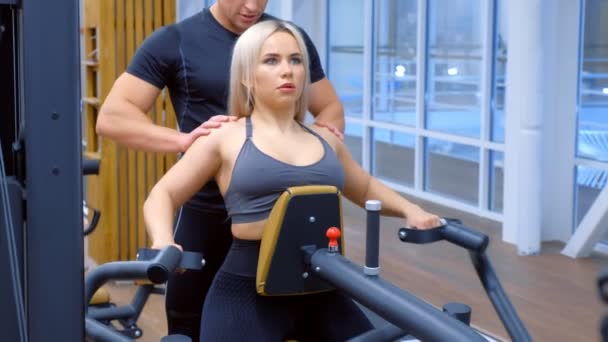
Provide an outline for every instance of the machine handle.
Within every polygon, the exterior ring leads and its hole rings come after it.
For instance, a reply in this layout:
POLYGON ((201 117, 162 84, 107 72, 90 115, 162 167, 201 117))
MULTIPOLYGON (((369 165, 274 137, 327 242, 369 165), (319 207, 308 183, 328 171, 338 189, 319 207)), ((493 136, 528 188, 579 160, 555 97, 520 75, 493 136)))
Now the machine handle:
POLYGON ((151 261, 151 263, 147 269, 147 276, 150 281, 157 284, 161 284, 167 281, 171 272, 173 272, 177 267, 180 261, 181 255, 181 251, 177 247, 173 246, 168 246, 159 253, 155 259, 151 261))
POLYGON ((99 222, 101 214, 100 210, 94 209, 93 212, 93 216, 89 225, 84 230, 82 235, 86 236, 93 232, 97 226, 99 222))
POLYGON ((399 237, 401 241, 419 244, 431 243, 436 241, 445 240, 471 251, 480 253, 484 253, 489 243, 488 235, 475 231, 464 226, 458 220, 448 219, 442 219, 442 225, 436 228, 424 230, 419 230, 414 228, 406 227, 399 229, 399 237))
POLYGON ((98 159, 83 159, 82 164, 82 169, 83 175, 98 175, 99 173, 100 164, 100 160, 98 159))
MULTIPOLYGON (((200 270, 204 267, 206 262, 201 253, 188 251, 183 251, 179 260, 179 264, 177 267, 178 269, 195 270, 200 270)), ((144 248, 139 248, 136 256, 136 260, 141 261, 152 261, 157 257, 161 250, 156 249, 144 248)))

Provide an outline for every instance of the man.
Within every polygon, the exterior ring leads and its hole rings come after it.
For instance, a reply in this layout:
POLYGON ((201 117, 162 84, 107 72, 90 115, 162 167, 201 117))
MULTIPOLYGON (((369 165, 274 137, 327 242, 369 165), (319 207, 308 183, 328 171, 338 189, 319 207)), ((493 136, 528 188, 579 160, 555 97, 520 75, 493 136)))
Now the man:
MULTIPOLYGON (((131 148, 153 152, 184 152, 199 136, 208 134, 230 118, 222 114, 226 114, 230 60, 234 43, 240 34, 257 22, 271 17, 263 13, 268 0, 218 0, 215 4, 199 13, 178 23, 159 29, 144 41, 125 72, 116 81, 100 110, 97 123, 97 133, 131 148), (164 86, 168 87, 177 118, 180 131, 156 125, 146 116, 164 86)), ((185 334, 198 341, 202 306, 206 293, 217 270, 221 265, 231 243, 230 219, 227 215, 216 182, 209 182, 199 193, 180 209, 175 226, 175 241, 186 250, 203 252, 207 263, 202 272, 189 272, 173 275, 166 286, 166 305, 169 334, 185 334)), ((343 108, 334 89, 324 74, 316 50, 309 38, 305 35, 310 57, 311 84, 309 108, 317 124, 328 127, 337 135, 342 135, 335 127, 344 128, 343 108)))

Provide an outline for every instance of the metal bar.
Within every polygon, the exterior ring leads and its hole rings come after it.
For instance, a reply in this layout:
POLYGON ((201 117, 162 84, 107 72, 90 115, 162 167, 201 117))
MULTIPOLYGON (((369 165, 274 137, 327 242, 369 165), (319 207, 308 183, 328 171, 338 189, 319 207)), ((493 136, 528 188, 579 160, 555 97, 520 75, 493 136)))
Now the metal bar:
POLYGON ((152 261, 120 261, 103 264, 90 271, 86 276, 84 284, 85 302, 89 303, 95 292, 104 284, 110 280, 127 280, 148 279, 155 283, 165 283, 170 273, 174 271, 178 266, 181 258, 181 251, 173 246, 165 247, 152 261))
POLYGON ((381 202, 376 200, 368 200, 365 205, 367 213, 366 247, 366 262, 364 270, 367 275, 378 275, 380 267, 379 266, 379 234, 380 218, 381 202))
POLYGON ((363 45, 363 76, 362 117, 363 121, 362 144, 362 168, 373 175, 372 165, 373 155, 372 157, 373 150, 371 146, 373 139, 372 131, 368 124, 371 122, 373 106, 372 99, 373 89, 374 68, 373 64, 374 38, 373 34, 374 28, 374 5, 372 1, 363 1, 364 13, 369 14, 364 16, 363 21, 363 35, 362 39, 363 45))
MULTIPOLYGON (((482 39, 481 79, 480 86, 481 92, 480 125, 480 141, 491 141, 492 121, 493 84, 494 70, 495 35, 494 33, 495 29, 494 0, 489 1, 482 1, 480 10, 484 15, 480 18, 481 22, 482 39)), ((489 162, 490 152, 483 148, 480 150, 479 169, 478 192, 478 205, 481 210, 487 209, 492 210, 489 206, 490 198, 489 199, 491 185, 490 168, 489 162)))
POLYGON ((417 5, 417 22, 416 55, 416 128, 412 133, 416 135, 416 141, 414 169, 414 188, 416 192, 424 193, 425 182, 424 181, 424 173, 426 169, 425 162, 425 139, 421 134, 424 130, 425 126, 427 105, 428 104, 426 92, 427 82, 426 74, 427 72, 427 53, 428 23, 427 0, 418 0, 417 5))
POLYGON ((25 322, 20 320, 24 312, 23 293, 23 248, 23 241, 22 199, 22 190, 19 184, 12 176, 5 181, 0 178, 0 247, 0 275, 0 302, 3 303, 3 308, 0 312, 0 329, 6 341, 24 341, 27 336, 23 336, 26 331, 25 322), (3 186, 8 190, 8 194, 3 194, 3 186), (17 260, 12 259, 10 254, 14 254, 17 260), (11 246, 16 247, 14 251, 11 246), (4 211, 8 209, 10 213, 4 211))
POLYGON ((98 289, 109 280, 127 280, 146 279, 150 262, 138 261, 121 261, 117 262, 112 262, 100 265, 88 273, 85 280, 85 287, 84 291, 85 295, 85 302, 89 303, 92 297, 97 290, 98 289))
POLYGON ((133 316, 131 316, 134 321, 137 321, 150 295, 153 291, 156 285, 140 285, 137 290, 135 295, 130 305, 135 311, 133 316))
POLYGON ((429 304, 397 287, 377 276, 371 277, 365 275, 361 267, 353 263, 340 255, 327 253, 327 249, 320 249, 312 255, 311 262, 312 268, 318 276, 332 284, 345 293, 389 322, 403 329, 419 339, 426 341, 485 341, 485 339, 468 326, 438 310, 429 304))
POLYGON ((33 341, 84 341, 84 320, 83 283, 83 244, 81 142, 80 94, 79 1, 27 0, 22 3, 22 85, 26 162, 26 222, 27 226, 26 245, 26 296, 29 339, 33 341))
POLYGON ((135 318, 134 321, 137 321, 136 317, 138 316, 136 307, 135 309, 132 304, 123 306, 115 307, 106 307, 100 308, 93 306, 88 309, 87 318, 93 319, 99 321, 108 320, 131 319, 135 318))
POLYGON ((487 235, 468 228, 460 224, 451 222, 445 225, 442 229, 442 234, 444 239, 456 245, 471 251, 482 253, 485 251, 489 243, 489 239, 487 235))
POLYGON ((395 131, 413 135, 417 135, 423 138, 430 138, 443 140, 460 144, 469 145, 485 149, 490 149, 504 152, 504 144, 490 141, 480 141, 479 139, 443 132, 415 128, 388 122, 374 121, 365 122, 364 120, 357 118, 349 117, 347 121, 362 125, 366 124, 372 128, 377 128, 395 131))
POLYGON ((595 245, 603 238, 608 230, 608 186, 606 186, 598 195, 589 209, 578 225, 576 230, 560 253, 572 258, 589 257, 595 245))
POLYGON ((104 342, 132 342, 133 340, 117 332, 110 329, 105 325, 94 320, 86 317, 86 328, 87 336, 95 341, 104 342))
POLYGON ((348 340, 348 342, 366 342, 389 341, 394 341, 399 340, 408 334, 404 330, 396 326, 389 323, 385 326, 374 329, 360 335, 348 340))
POLYGON ((502 287, 490 262, 485 253, 470 252, 471 259, 483 286, 496 311, 513 341, 533 341, 502 287))

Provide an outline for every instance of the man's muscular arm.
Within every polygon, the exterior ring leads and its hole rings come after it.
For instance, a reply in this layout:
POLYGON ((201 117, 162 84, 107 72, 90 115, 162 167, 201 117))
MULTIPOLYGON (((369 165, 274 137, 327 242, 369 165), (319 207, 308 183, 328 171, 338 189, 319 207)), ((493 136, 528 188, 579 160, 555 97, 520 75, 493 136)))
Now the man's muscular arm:
POLYGON ((344 109, 330 81, 326 78, 323 78, 311 85, 310 93, 309 110, 315 118, 315 124, 327 128, 339 138, 343 140, 343 133, 345 124, 344 115, 344 109))
POLYGON ((192 142, 200 136, 208 135, 211 129, 219 127, 223 121, 228 121, 229 117, 221 115, 214 117, 189 133, 182 133, 170 128, 157 125, 148 117, 147 113, 153 105, 162 90, 139 78, 128 73, 123 73, 116 81, 100 109, 96 125, 97 134, 111 139, 122 145, 135 149, 151 152, 182 152, 188 149, 192 142))

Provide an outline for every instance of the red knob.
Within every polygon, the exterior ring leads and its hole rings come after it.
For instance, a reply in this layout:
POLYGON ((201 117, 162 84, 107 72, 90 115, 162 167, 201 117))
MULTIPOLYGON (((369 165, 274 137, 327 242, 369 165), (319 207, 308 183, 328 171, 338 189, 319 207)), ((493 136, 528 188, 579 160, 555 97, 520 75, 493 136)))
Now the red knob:
POLYGON ((327 229, 326 234, 326 235, 329 239, 330 240, 328 245, 331 250, 332 246, 335 249, 338 245, 337 239, 339 238, 341 234, 339 229, 335 227, 331 227, 327 229))

